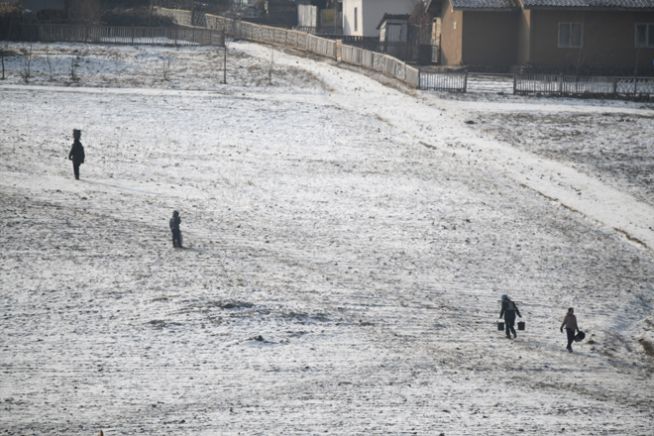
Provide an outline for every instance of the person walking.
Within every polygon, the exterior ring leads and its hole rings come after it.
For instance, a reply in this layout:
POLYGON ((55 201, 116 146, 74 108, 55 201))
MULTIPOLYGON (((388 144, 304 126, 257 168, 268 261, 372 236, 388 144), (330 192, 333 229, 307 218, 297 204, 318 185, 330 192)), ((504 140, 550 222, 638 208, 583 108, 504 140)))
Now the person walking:
POLYGON ((568 352, 573 352, 572 348, 571 346, 575 339, 575 334, 579 332, 576 316, 574 314, 574 308, 569 308, 567 313, 560 328, 561 334, 565 326, 567 336, 567 348, 568 352))
POLYGON ((170 229, 172 233, 172 240, 174 248, 182 248, 182 237, 180 228, 181 220, 180 215, 179 217, 179 212, 175 210, 169 222, 170 229))
POLYGON ((69 160, 72 160, 73 164, 74 176, 76 180, 79 180, 79 169, 80 165, 84 163, 85 157, 84 147, 82 145, 80 141, 81 135, 81 130, 77 129, 73 130, 74 141, 72 145, 71 149, 69 153, 69 160))
POLYGON ((501 307, 500 318, 504 317, 505 325, 506 337, 511 340, 511 333, 515 339, 518 336, 514 327, 516 313, 521 319, 522 317, 515 303, 506 295, 502 295, 502 303, 501 307))

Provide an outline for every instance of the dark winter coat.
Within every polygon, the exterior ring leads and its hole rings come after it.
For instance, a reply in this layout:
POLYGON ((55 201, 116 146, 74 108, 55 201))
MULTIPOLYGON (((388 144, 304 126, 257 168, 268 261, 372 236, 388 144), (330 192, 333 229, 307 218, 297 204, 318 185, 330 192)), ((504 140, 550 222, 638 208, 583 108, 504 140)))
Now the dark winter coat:
POLYGON ((180 230, 181 219, 178 215, 174 215, 170 220, 169 222, 170 228, 172 232, 179 232, 180 230))
POLYGON ((507 299, 507 300, 502 301, 502 305, 501 309, 500 318, 504 317, 506 319, 515 319, 516 314, 521 317, 521 315, 515 303, 511 300, 507 299))
POLYGON ((575 315, 571 313, 567 313, 565 317, 561 326, 561 329, 565 328, 572 331, 579 330, 577 322, 576 317, 575 315))
POLYGON ((73 144, 70 151, 69 155, 69 159, 74 161, 76 163, 80 163, 78 164, 84 163, 85 156, 84 149, 81 143, 82 142, 80 142, 76 140, 73 144))

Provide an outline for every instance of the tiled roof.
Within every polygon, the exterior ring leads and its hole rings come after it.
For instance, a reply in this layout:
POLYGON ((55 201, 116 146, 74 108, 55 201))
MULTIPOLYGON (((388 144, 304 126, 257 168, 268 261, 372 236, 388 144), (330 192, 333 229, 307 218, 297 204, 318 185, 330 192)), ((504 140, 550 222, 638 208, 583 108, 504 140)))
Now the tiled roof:
POLYGON ((524 6, 526 9, 535 8, 555 8, 559 9, 564 8, 603 9, 654 9, 654 0, 524 0, 524 6))
POLYGON ((517 9, 518 6, 514 0, 452 0, 452 2, 454 9, 517 9))

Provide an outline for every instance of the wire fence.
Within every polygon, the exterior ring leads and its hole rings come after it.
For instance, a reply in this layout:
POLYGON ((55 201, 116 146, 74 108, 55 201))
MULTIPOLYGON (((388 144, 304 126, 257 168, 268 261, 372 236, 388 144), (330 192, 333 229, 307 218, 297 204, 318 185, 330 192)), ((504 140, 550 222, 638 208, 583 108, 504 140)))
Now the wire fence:
POLYGON ((525 95, 531 94, 544 95, 582 97, 623 98, 632 99, 654 99, 654 77, 639 77, 583 76, 552 74, 515 74, 514 79, 514 94, 525 95))
POLYGON ((42 24, 40 25, 26 25, 21 27, 18 33, 18 40, 34 42, 65 42, 88 43, 141 45, 201 45, 224 46, 224 34, 213 30, 198 28, 188 28, 176 26, 172 27, 149 27, 81 25, 42 24))

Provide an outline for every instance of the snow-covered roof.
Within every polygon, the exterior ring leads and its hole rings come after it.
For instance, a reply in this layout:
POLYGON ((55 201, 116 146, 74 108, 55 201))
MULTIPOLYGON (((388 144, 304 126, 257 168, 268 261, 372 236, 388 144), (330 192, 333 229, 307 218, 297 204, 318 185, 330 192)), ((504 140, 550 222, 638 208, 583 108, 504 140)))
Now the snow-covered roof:
POLYGON ((552 8, 561 9, 566 8, 589 9, 654 9, 654 0, 523 0, 525 9, 540 8, 552 8))
POLYGON ((454 9, 470 9, 483 10, 506 9, 517 9, 518 7, 517 3, 513 0, 451 0, 453 5, 454 9))
MULTIPOLYGON (((525 9, 547 8, 558 9, 607 9, 654 10, 654 0, 522 0, 525 9)), ((519 8, 519 0, 451 0, 454 9, 461 10, 486 10, 509 9, 515 9, 519 8)))
POLYGON ((411 15, 407 14, 386 14, 388 13, 384 14, 377 27, 377 29, 380 29, 384 22, 387 21, 391 20, 402 21, 408 21, 411 15))

